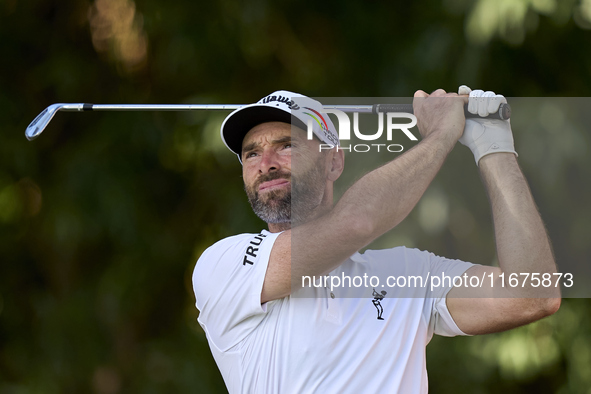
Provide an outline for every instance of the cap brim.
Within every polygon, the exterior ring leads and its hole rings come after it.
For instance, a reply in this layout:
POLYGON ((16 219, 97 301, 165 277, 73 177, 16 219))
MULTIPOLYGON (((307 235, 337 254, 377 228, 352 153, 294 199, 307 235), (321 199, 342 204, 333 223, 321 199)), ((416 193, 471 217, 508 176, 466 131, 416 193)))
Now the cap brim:
POLYGON ((254 127, 262 123, 277 121, 292 124, 305 130, 306 126, 301 120, 282 109, 271 107, 267 105, 260 105, 254 104, 237 110, 226 119, 222 127, 222 137, 227 147, 232 151, 240 156, 242 149, 242 142, 247 133, 254 127))

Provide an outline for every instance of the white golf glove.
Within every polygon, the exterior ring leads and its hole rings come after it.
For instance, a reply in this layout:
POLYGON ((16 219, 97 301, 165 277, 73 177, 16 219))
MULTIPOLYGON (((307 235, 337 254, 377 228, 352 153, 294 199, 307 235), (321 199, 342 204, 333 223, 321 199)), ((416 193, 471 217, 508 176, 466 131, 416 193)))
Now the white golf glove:
MULTIPOLYGON (((508 152, 517 154, 514 148, 514 144, 510 122, 509 120, 488 119, 480 118, 467 118, 465 124, 463 135, 459 140, 462 144, 470 148, 474 155, 477 166, 481 157, 489 154, 503 152, 508 152)), ((469 94, 468 112, 481 116, 485 116, 498 111, 500 104, 507 102, 504 96, 498 95, 490 91, 485 92, 481 90, 476 90, 472 91, 468 86, 460 85, 458 92, 459 96, 469 94)))

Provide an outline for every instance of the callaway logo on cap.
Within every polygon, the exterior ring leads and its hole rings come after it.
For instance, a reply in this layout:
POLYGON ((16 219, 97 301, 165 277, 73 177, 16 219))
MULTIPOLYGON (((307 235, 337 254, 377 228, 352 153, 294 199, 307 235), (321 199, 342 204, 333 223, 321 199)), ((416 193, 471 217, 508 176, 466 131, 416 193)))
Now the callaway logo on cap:
POLYGON ((232 112, 224 121, 221 127, 221 137, 225 144, 230 150, 238 155, 239 160, 241 160, 242 141, 249 130, 261 123, 276 121, 292 124, 304 130, 311 128, 313 132, 322 142, 334 146, 339 146, 339 140, 335 127, 328 115, 322 112, 322 104, 308 97, 288 91, 277 91, 259 100, 256 104, 247 105, 232 112))

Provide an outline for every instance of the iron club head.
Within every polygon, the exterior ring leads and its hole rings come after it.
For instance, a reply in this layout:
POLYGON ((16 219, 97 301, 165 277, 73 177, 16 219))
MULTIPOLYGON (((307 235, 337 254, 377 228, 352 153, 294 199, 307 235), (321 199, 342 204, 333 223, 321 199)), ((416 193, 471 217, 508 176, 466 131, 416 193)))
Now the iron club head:
POLYGON ((60 103, 51 105, 44 110, 30 123, 25 132, 27 139, 31 141, 41 134, 53 117, 57 111, 58 111, 65 105, 60 103))

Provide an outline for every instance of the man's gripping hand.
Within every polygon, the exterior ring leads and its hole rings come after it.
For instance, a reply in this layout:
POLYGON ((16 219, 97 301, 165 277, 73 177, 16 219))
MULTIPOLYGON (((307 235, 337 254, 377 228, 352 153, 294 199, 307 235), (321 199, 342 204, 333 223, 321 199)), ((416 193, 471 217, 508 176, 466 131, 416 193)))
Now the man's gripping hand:
MULTIPOLYGON (((513 137, 509 120, 502 120, 478 118, 466 118, 464 131, 462 136, 459 140, 462 144, 470 148, 474 155, 477 166, 481 157, 489 154, 503 152, 507 152, 517 154, 514 148, 514 144, 513 137)), ((473 114, 477 114, 483 117, 498 111, 500 104, 507 102, 504 96, 496 94, 490 91, 485 92, 481 90, 476 90, 472 91, 469 87, 463 85, 459 87, 458 94, 463 95, 469 94, 468 111, 473 114)))
POLYGON ((419 131, 423 139, 431 135, 438 135, 450 141, 454 145, 462 134, 464 127, 464 106, 467 102, 467 97, 461 97, 455 93, 448 93, 442 89, 438 89, 432 93, 428 94, 421 90, 416 91, 414 95, 413 106, 414 113, 417 118, 417 123, 419 131))

